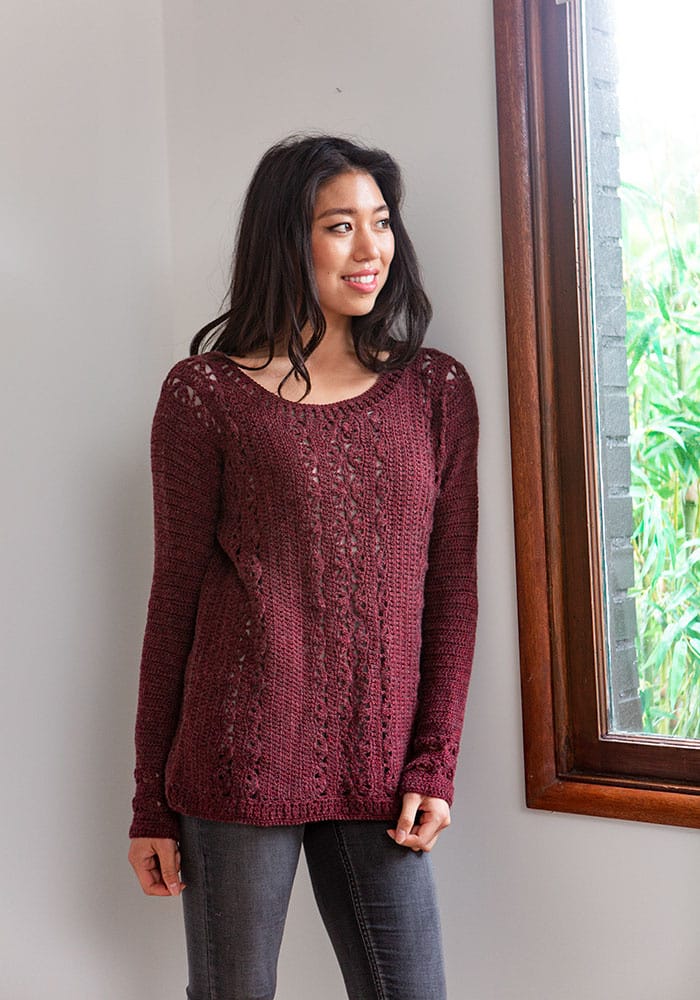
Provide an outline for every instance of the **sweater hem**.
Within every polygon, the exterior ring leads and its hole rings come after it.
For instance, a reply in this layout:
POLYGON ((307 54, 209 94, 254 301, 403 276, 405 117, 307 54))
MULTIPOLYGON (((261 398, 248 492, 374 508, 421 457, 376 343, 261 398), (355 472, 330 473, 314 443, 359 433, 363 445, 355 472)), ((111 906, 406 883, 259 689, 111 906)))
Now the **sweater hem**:
POLYGON ((396 796, 368 801, 357 799, 330 799, 326 801, 270 802, 259 803, 241 802, 229 802, 215 809, 210 809, 186 800, 168 799, 168 804, 174 812, 201 819, 219 822, 236 822, 262 826, 293 825, 322 820, 370 820, 397 821, 401 812, 402 796, 396 796))

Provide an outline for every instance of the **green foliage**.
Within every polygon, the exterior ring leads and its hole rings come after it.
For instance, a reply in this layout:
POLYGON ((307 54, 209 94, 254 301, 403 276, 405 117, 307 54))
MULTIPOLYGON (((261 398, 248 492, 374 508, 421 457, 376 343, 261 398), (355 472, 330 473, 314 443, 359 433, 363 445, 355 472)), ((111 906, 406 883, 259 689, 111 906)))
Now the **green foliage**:
POLYGON ((654 193, 627 183, 620 188, 623 205, 623 251, 627 313, 627 349, 631 432, 630 436, 634 530, 632 540, 635 557, 635 594, 638 626, 637 653, 644 728, 645 732, 700 739, 700 522, 697 516, 700 473, 700 220, 696 192, 680 187, 669 201, 667 190, 654 193))

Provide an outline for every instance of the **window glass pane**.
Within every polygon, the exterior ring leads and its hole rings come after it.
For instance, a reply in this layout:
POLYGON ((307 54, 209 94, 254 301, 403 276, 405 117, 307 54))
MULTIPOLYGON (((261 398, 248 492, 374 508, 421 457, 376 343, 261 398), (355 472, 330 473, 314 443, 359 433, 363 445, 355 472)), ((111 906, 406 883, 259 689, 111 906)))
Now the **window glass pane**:
POLYGON ((609 730, 700 740, 700 520, 697 513, 700 472, 700 103, 697 96, 698 39, 700 35, 700 5, 686 0, 581 0, 583 63, 593 343, 592 353, 597 431, 603 589, 605 598, 609 730))

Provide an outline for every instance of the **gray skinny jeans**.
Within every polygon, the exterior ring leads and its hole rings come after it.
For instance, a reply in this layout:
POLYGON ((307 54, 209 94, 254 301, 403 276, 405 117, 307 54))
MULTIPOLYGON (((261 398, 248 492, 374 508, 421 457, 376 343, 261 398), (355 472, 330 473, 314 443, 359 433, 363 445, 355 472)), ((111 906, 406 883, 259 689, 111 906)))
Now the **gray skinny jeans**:
MULTIPOLYGON (((276 992, 278 959, 289 902, 302 844, 317 905, 340 966, 349 1000, 446 1000, 442 936, 431 854, 396 845, 385 831, 395 825, 389 821, 326 820, 296 825, 266 827, 204 820, 182 815, 180 844, 182 877, 187 886, 182 893, 189 973, 188 1000, 272 1000, 276 992)), ((299 996, 313 995, 313 961, 306 966, 307 986, 297 991, 299 996)))

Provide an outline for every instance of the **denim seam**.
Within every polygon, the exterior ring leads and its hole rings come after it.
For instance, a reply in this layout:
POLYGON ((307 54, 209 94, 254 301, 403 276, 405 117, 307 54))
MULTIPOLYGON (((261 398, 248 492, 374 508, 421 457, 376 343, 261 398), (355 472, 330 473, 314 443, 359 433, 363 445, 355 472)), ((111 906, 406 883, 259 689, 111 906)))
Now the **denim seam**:
POLYGON ((354 909, 369 962, 373 980, 377 989, 377 1000, 386 1000, 386 994, 382 985, 380 972, 373 948, 369 931, 362 908, 358 885, 354 873, 351 860, 343 837, 341 824, 336 821, 334 827, 340 850, 341 858, 347 876, 353 902, 354 909))
POLYGON ((202 867, 202 874, 204 886, 204 903, 203 908, 207 961, 207 972, 209 1000, 216 1000, 214 993, 212 982, 212 944, 211 940, 209 906, 210 902, 209 878, 208 871, 206 854, 200 828, 200 822, 196 818, 197 843, 200 855, 202 867))

